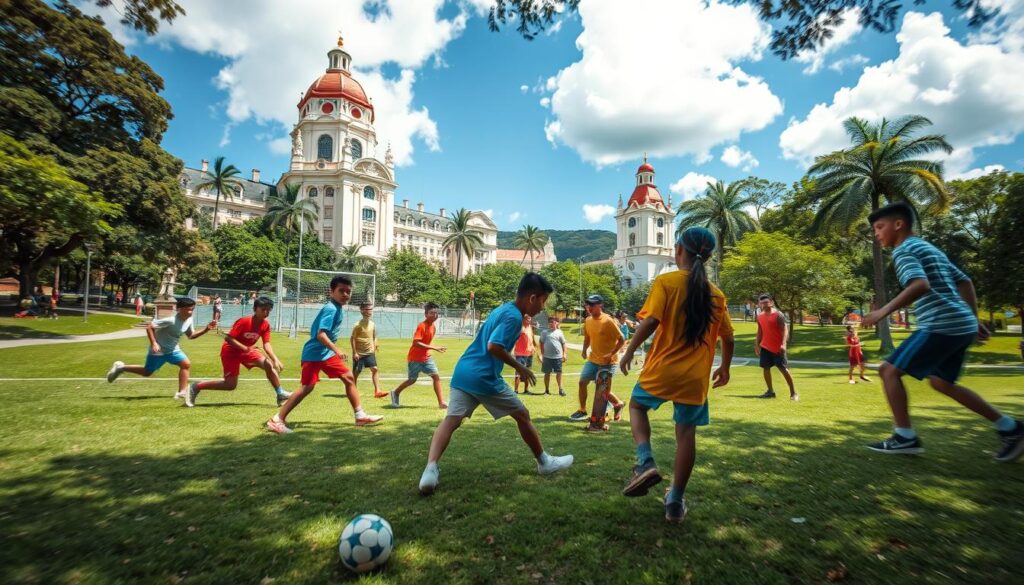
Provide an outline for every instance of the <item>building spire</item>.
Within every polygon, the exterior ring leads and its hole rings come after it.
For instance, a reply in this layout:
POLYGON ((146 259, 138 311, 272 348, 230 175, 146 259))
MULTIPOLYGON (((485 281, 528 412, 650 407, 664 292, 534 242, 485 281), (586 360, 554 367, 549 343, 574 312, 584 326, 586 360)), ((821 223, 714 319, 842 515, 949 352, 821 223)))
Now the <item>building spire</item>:
POLYGON ((338 36, 337 45, 340 49, 344 47, 344 43, 342 33, 342 31, 339 27, 338 32, 338 36))

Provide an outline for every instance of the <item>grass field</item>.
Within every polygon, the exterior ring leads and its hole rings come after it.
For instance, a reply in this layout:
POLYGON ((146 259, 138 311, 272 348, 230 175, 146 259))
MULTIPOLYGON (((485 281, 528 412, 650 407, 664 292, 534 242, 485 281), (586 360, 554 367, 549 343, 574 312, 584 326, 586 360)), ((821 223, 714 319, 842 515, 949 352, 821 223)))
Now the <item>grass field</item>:
MULTIPOLYGON (((361 578, 366 583, 937 583, 1017 583, 1024 568, 1019 539, 1024 530, 1024 464, 999 465, 990 461, 996 438, 989 426, 918 383, 911 386, 913 413, 929 453, 917 458, 871 454, 862 444, 888 436, 891 426, 878 383, 849 386, 841 369, 796 369, 802 402, 751 400, 762 390, 758 368, 736 366, 730 386, 712 393, 712 425, 698 432, 698 462, 688 492, 690 515, 681 527, 665 524, 657 494, 632 500, 618 495, 633 462, 632 440, 625 420, 603 436, 588 435, 564 419, 575 407, 574 397, 525 397, 548 449, 553 454, 574 453, 577 463, 565 473, 541 478, 510 420, 492 421, 482 410, 458 432, 441 466, 441 484, 435 496, 423 498, 415 491, 432 431, 442 417, 427 386, 411 387, 400 410, 383 409, 383 401, 365 398, 369 411, 387 416, 380 427, 356 428, 339 382, 324 383, 289 419, 297 433, 282 437, 263 432, 261 424, 273 411, 273 394, 259 375, 249 373, 235 393, 204 392, 196 409, 185 409, 172 400, 174 369, 164 368, 161 381, 124 377, 114 384, 74 378, 100 378, 112 360, 142 361, 146 343, 135 339, 0 350, 0 378, 30 378, 0 385, 3 456, 0 460, 0 583, 268 583, 327 583, 351 580, 337 560, 336 539, 349 517, 371 511, 391 520, 398 544, 385 570, 361 578)), ((1024 375, 1001 372, 968 375, 966 382, 1004 409, 1021 416, 1024 375)), ((217 337, 182 343, 192 358, 196 377, 218 374, 217 337)), ((653 414, 655 453, 664 472, 669 472, 674 441, 669 408, 653 414)), ((380 356, 385 376, 403 374, 406 342, 387 340, 380 356)), ((297 376, 299 341, 275 338, 275 346, 288 365, 284 376, 297 376)), ((442 374, 449 374, 465 342, 437 357, 442 374)), ((368 379, 359 383, 364 397, 369 395, 368 379)), ((632 378, 618 382, 623 395, 632 378)))
POLYGON ((0 317, 0 340, 5 340, 31 338, 57 338, 75 335, 82 335, 107 333, 132 327, 136 322, 135 318, 130 318, 125 316, 90 312, 87 323, 83 321, 82 313, 60 310, 60 319, 49 319, 41 317, 34 319, 15 319, 11 317, 0 317))

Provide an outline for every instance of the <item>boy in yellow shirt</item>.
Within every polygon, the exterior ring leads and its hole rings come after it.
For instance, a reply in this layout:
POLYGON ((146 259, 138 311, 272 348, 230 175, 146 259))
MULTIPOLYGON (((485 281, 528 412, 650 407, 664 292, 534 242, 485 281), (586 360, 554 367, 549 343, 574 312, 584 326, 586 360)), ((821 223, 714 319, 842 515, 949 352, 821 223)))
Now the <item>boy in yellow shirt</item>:
POLYGON ((379 349, 379 343, 375 328, 375 324, 372 320, 374 305, 369 302, 364 302, 359 305, 362 318, 352 329, 350 340, 352 351, 353 368, 352 368, 354 380, 357 384, 360 373, 366 368, 370 368, 374 391, 374 397, 379 398, 386 397, 387 393, 380 390, 379 371, 375 355, 379 349))
POLYGON ((580 410, 569 418, 573 420, 581 420, 586 418, 586 409, 587 387, 590 381, 595 382, 595 392, 592 412, 589 423, 585 430, 589 432, 600 432, 609 430, 604 421, 608 402, 613 405, 615 422, 620 420, 625 403, 611 392, 612 378, 615 372, 618 353, 624 344, 625 340, 616 320, 610 315, 603 312, 603 297, 594 293, 585 300, 588 316, 584 323, 584 340, 582 354, 585 362, 580 375, 579 390, 580 410))
POLYGON ((697 427, 709 424, 708 394, 710 377, 714 380, 713 388, 727 385, 734 346, 733 332, 723 293, 708 281, 704 266, 716 244, 713 234, 705 228, 693 227, 684 231, 675 245, 675 260, 679 270, 657 277, 638 317, 642 319, 619 364, 624 375, 628 373, 636 348, 654 333, 654 340, 630 400, 630 420, 638 458, 633 476, 622 491, 626 497, 644 496, 662 477, 655 464, 650 442, 651 432, 648 410, 657 408, 670 400, 673 404, 677 444, 672 485, 664 501, 666 520, 672 523, 682 522, 686 514, 684 492, 695 462, 695 433, 697 427), (721 366, 710 375, 718 338, 723 342, 721 366))

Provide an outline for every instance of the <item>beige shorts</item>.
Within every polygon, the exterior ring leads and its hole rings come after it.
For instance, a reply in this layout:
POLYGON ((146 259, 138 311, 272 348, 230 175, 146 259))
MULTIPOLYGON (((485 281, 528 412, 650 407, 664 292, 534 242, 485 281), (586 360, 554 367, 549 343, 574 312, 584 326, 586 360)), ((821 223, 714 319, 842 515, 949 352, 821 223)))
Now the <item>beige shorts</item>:
POLYGON ((526 408, 519 398, 506 383, 501 391, 497 394, 482 395, 478 394, 472 394, 454 387, 450 389, 448 404, 447 416, 470 417, 477 407, 482 405, 492 416, 496 420, 526 408))

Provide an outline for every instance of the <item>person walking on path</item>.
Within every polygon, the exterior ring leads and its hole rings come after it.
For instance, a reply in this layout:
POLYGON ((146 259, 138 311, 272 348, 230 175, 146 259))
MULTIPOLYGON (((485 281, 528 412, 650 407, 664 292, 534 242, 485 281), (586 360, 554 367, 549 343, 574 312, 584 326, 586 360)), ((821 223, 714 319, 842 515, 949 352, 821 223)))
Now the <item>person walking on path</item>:
POLYGON ((761 311, 757 318, 757 330, 755 354, 759 356, 760 366, 763 370, 764 378, 767 389, 759 398, 772 399, 776 397, 773 386, 771 368, 775 367, 779 369, 787 383, 792 401, 799 401, 799 396, 795 388, 793 379, 788 368, 787 349, 789 327, 782 313, 775 308, 773 297, 768 292, 760 295, 758 300, 761 311))

